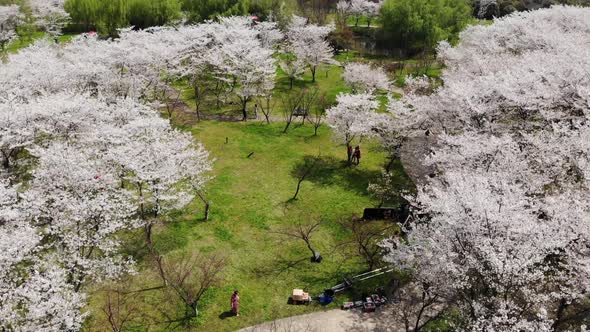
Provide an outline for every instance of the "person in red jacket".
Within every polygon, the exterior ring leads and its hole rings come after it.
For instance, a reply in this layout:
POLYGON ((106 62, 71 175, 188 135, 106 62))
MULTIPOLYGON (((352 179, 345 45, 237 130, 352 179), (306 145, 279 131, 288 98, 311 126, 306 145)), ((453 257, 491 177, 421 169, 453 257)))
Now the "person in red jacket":
POLYGON ((234 292, 231 298, 231 309, 235 316, 239 316, 239 303, 240 299, 238 294, 238 290, 234 290, 234 292))
POLYGON ((356 165, 359 165, 361 157, 361 151, 359 146, 356 146, 355 149, 353 157, 353 159, 356 163, 356 165))

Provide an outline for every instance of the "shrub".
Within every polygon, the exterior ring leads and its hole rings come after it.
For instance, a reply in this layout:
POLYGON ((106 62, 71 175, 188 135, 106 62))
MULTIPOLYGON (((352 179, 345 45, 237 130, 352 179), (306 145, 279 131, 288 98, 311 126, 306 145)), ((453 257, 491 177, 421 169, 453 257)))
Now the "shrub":
POLYGON ((116 36, 118 28, 134 25, 138 28, 145 28, 158 25, 164 25, 181 16, 179 0, 66 0, 65 5, 66 11, 70 14, 75 30, 82 31, 87 31, 93 29, 110 36, 116 36))

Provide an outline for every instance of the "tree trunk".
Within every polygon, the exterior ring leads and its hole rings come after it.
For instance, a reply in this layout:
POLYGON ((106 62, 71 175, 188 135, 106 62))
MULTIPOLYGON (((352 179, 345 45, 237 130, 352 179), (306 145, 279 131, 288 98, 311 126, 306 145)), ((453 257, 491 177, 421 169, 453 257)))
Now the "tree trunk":
POLYGON ((311 68, 312 78, 312 82, 315 83, 316 81, 316 72, 317 68, 318 67, 314 66, 312 67, 311 68))
POLYGON ((287 133, 288 130, 290 126, 292 121, 287 121, 286 125, 283 131, 283 133, 287 133))
POLYGON ((197 119, 197 121, 201 122, 200 121, 200 103, 199 99, 201 98, 200 95, 198 86, 195 83, 194 87, 195 99, 195 108, 197 119))
POLYGON ((388 173, 389 173, 392 167, 394 162, 395 162, 396 158, 392 156, 389 161, 385 168, 388 173))
POLYGON ((290 80, 290 88, 292 91, 293 87, 294 79, 291 77, 290 80))
POLYGON ((9 156, 7 156, 3 151, 2 164, 4 169, 6 170, 10 168, 10 163, 9 156))
POLYGON ((303 177, 299 179, 298 182, 297 186, 296 191, 292 199, 292 200, 296 200, 298 195, 299 194, 301 185, 304 180, 304 177, 303 177))
POLYGON ((309 240, 307 240, 305 241, 307 245, 309 250, 312 252, 312 261, 315 263, 320 263, 322 259, 322 258, 319 252, 316 251, 312 246, 309 240))
POLYGON ((153 246, 152 245, 152 231, 153 225, 151 222, 147 222, 144 228, 145 232, 146 242, 149 247, 153 246))
POLYGON ((199 197, 204 203, 205 205, 204 220, 208 221, 209 219, 210 203, 206 198, 200 191, 196 191, 196 192, 199 197))
POLYGON ((420 321, 422 317, 422 315, 426 307, 426 302, 425 304, 426 299, 426 295, 425 292, 423 292, 422 297, 422 305, 419 312, 417 316, 414 332, 417 332, 421 329, 420 325, 420 321))
POLYGON ((347 161, 348 165, 352 165, 352 148, 350 144, 351 143, 347 143, 346 145, 347 151, 347 161))
POLYGON ((243 100, 242 103, 242 107, 243 121, 247 121, 247 100, 243 100))

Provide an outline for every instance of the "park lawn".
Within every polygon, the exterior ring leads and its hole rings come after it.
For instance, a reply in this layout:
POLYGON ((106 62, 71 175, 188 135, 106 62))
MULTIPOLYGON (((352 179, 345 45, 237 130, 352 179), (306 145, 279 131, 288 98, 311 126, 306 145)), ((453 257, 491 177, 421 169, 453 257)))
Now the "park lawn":
MULTIPOLYGON (((228 260, 221 285, 207 291, 199 306, 200 316, 194 320, 199 331, 230 331, 281 317, 296 315, 317 310, 332 309, 350 297, 344 294, 326 308, 317 305, 297 306, 288 305, 287 300, 293 288, 302 288, 317 296, 325 289, 341 282, 343 277, 366 271, 366 265, 356 256, 352 245, 341 245, 350 239, 350 234, 337 222, 354 214, 360 215, 365 207, 374 207, 377 202, 369 197, 366 190, 369 182, 379 176, 385 157, 373 143, 363 142, 364 156, 359 167, 345 167, 346 149, 334 142, 329 128, 324 125, 314 137, 312 125, 295 127, 286 134, 282 134, 282 123, 268 125, 258 122, 239 123, 204 121, 190 129, 196 140, 202 142, 215 160, 213 173, 215 177, 207 186, 208 197, 212 203, 210 221, 202 221, 203 206, 197 199, 185 209, 171 216, 170 220, 158 228, 155 237, 155 244, 164 255, 186 255, 192 253, 222 253, 228 260), (321 264, 309 262, 311 254, 302 240, 290 240, 277 232, 296 221, 320 218, 324 223, 311 240, 325 259, 321 264), (288 202, 293 195, 297 182, 290 172, 307 156, 318 156, 324 157, 322 167, 303 183, 298 200, 288 202), (241 317, 227 317, 223 314, 229 310, 229 299, 233 289, 239 289, 241 296, 241 317), (286 267, 295 261, 301 261, 292 268, 286 267)), ((141 294, 142 314, 162 320, 157 307, 182 312, 183 305, 163 296, 161 290, 141 294)), ((140 273, 131 279, 130 289, 148 288, 158 284, 158 278, 146 261, 139 261, 140 273)), ((91 309, 94 313, 87 322, 86 331, 102 331, 105 327, 100 322, 101 295, 91 296, 91 309)), ((150 331, 163 331, 171 329, 166 325, 150 326, 150 331)), ((138 323, 136 331, 143 331, 147 328, 138 323)))
MULTIPOLYGON (((199 331, 230 331, 283 317, 336 308, 344 301, 361 298, 362 293, 372 291, 378 285, 386 282, 387 277, 362 284, 351 292, 339 295, 334 303, 325 308, 316 304, 308 306, 293 306, 286 303, 293 288, 302 288, 316 296, 325 289, 342 282, 343 278, 367 271, 367 265, 358 256, 355 247, 350 243, 351 235, 339 222, 354 215, 361 215, 364 208, 377 206, 378 202, 367 194, 367 185, 378 178, 387 159, 378 144, 366 140, 362 143, 363 157, 360 167, 345 166, 346 148, 333 140, 331 131, 324 123, 315 137, 311 124, 301 126, 297 119, 287 134, 283 134, 284 122, 278 121, 267 125, 262 120, 239 122, 202 121, 191 127, 179 125, 175 114, 172 121, 180 129, 191 132, 198 142, 202 142, 215 160, 212 180, 207 184, 207 196, 211 202, 210 221, 203 221, 203 203, 197 199, 183 210, 170 214, 156 230, 154 242, 159 252, 166 256, 184 256, 196 253, 224 255, 228 262, 220 285, 207 291, 199 304, 200 315, 191 322, 199 331), (291 223, 319 219, 324 222, 311 241, 324 258, 321 264, 310 263, 311 254, 302 240, 289 238, 279 232, 291 223), (322 164, 303 184, 297 201, 289 201, 295 192, 297 180, 291 173, 305 158, 316 156, 322 157, 322 164), (234 289, 240 289, 241 317, 228 317, 229 299, 234 289)), ((294 89, 316 89, 333 104, 338 93, 350 91, 341 78, 342 66, 332 65, 318 68, 316 82, 311 82, 311 74, 307 71, 302 80, 295 82, 294 89)), ((158 290, 139 293, 135 300, 144 316, 156 321, 166 321, 164 311, 172 318, 181 316, 185 307, 176 299, 158 290)), ((161 282, 149 260, 141 254, 141 233, 134 236, 139 243, 129 245, 128 253, 137 258, 139 273, 128 280, 124 289, 140 290, 158 286, 161 282)), ((85 331, 107 331, 100 312, 104 302, 104 292, 92 290, 89 309, 94 313, 87 321, 85 331)), ((288 78, 279 70, 274 94, 277 101, 274 117, 280 119, 282 115, 281 96, 290 91, 288 78)), ((177 323, 148 325, 147 319, 129 324, 131 331, 169 331, 177 323)), ((240 116, 239 106, 230 104, 214 111, 210 101, 202 108, 206 114, 234 113, 240 116)), ((182 81, 174 85, 183 92, 183 101, 194 109, 193 93, 182 81)), ((395 171, 408 186, 412 187, 400 164, 396 162, 395 171)), ((342 62, 355 60, 358 54, 339 54, 337 59, 342 62)))
MULTIPOLYGON (((281 133, 282 125, 206 122, 192 130, 196 138, 203 142, 217 160, 215 167, 216 178, 211 183, 209 192, 213 205, 211 221, 199 226, 203 239, 189 244, 192 250, 221 250, 228 254, 231 263, 226 273, 225 286, 208 294, 201 318, 204 330, 227 331, 284 316, 289 316, 320 309, 315 306, 290 306, 286 303, 292 288, 303 288, 316 295, 341 281, 344 276, 365 270, 364 264, 351 255, 350 247, 337 248, 338 244, 348 239, 348 235, 338 224, 338 220, 362 213, 363 208, 374 206, 375 202, 368 197, 366 190, 369 180, 379 176, 384 155, 366 150, 361 167, 349 168, 344 166, 345 149, 332 141, 330 131, 325 126, 315 138, 311 126, 297 128, 285 135, 281 133), (324 257, 324 261, 318 265, 307 260, 311 255, 302 240, 288 240, 284 235, 273 233, 297 220, 320 217, 325 223, 313 241, 324 257), (329 167, 318 171, 318 175, 303 183, 299 200, 286 204, 294 192, 297 180, 289 174, 305 156, 315 156, 319 154, 330 161, 329 167), (228 309, 229 296, 235 287, 241 291, 242 317, 222 320, 218 316, 228 309), (305 259, 291 269, 281 272, 285 263, 305 259), (230 143, 224 144, 226 136, 230 143)), ((183 216, 189 220, 194 218, 194 213, 183 216)))

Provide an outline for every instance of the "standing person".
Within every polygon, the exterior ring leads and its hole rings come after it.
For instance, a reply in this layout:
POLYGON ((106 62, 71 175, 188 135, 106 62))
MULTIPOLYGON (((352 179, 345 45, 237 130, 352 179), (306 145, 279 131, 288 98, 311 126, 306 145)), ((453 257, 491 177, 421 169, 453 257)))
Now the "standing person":
POLYGON ((361 151, 359 146, 356 146, 355 149, 354 154, 354 158, 356 162, 356 165, 359 165, 360 163, 361 155, 361 151))
POLYGON ((238 290, 234 290, 234 292, 231 298, 231 310, 235 316, 239 316, 239 303, 240 299, 238 294, 238 290))

